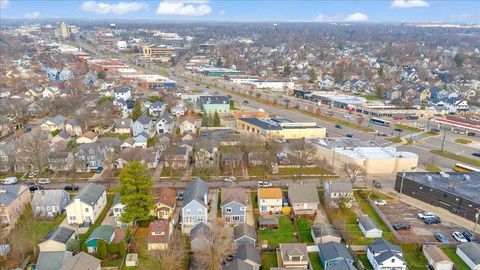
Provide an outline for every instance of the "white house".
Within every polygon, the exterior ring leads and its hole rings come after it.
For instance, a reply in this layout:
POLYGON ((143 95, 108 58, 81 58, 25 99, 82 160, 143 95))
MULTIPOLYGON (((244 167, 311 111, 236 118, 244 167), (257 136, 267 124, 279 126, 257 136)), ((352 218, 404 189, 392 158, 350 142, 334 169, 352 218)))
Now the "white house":
POLYGON ((259 210, 261 214, 273 214, 282 212, 283 200, 283 194, 281 188, 258 188, 258 202, 259 210))
POLYGON ((64 251, 66 251, 66 243, 71 239, 75 239, 75 231, 72 229, 60 226, 56 228, 48 232, 48 233, 43 240, 39 245, 39 251, 41 252, 64 251))
POLYGON ((168 113, 163 113, 160 118, 156 123, 156 131, 160 134, 169 133, 173 133, 174 123, 175 118, 170 114, 168 113))
POLYGON ((180 129, 180 133, 183 134, 191 132, 194 133, 196 128, 195 123, 195 121, 190 119, 185 119, 185 120, 181 122, 179 127, 180 129))
POLYGON ((452 270, 453 268, 453 263, 450 259, 438 246, 432 245, 423 245, 422 248, 423 253, 425 256, 428 262, 429 266, 433 268, 433 270, 452 270))
POLYGON ((463 243, 458 245, 456 250, 456 254, 473 270, 480 270, 480 244, 475 242, 469 242, 467 243, 463 243))
POLYGON ((407 265, 403 257, 403 252, 399 246, 392 244, 384 239, 380 238, 375 241, 367 246, 367 257, 374 270, 387 270, 391 269, 400 270, 407 270, 407 265))
POLYGON ((103 186, 91 183, 79 191, 75 197, 71 200, 70 204, 66 207, 66 211, 67 219, 68 224, 80 224, 84 223, 91 224, 95 222, 102 211, 105 207, 107 203, 106 190, 103 186))
POLYGON ((362 232, 366 238, 377 238, 382 237, 382 231, 374 221, 369 217, 365 215, 358 218, 359 222, 359 226, 362 232))
POLYGON ((149 110, 149 114, 152 116, 158 116, 162 115, 165 111, 165 106, 164 102, 160 101, 156 102, 155 102, 151 104, 150 103, 149 110))
POLYGON ((114 89, 115 99, 117 100, 121 100, 125 101, 131 98, 132 96, 133 89, 129 87, 127 87, 121 86, 123 87, 118 87, 114 89))
POLYGON ((185 105, 181 104, 178 104, 171 109, 171 114, 177 117, 184 116, 186 112, 186 108, 185 105))
POLYGON ((325 183, 325 197, 331 207, 335 208, 339 207, 338 203, 343 203, 345 207, 349 208, 352 206, 353 194, 353 190, 351 182, 347 180, 343 181, 329 181, 325 183))
POLYGON ((112 211, 115 221, 117 227, 119 227, 123 224, 122 223, 120 220, 120 218, 125 208, 125 205, 121 203, 120 199, 120 195, 121 194, 117 193, 114 198, 112 206, 112 211))

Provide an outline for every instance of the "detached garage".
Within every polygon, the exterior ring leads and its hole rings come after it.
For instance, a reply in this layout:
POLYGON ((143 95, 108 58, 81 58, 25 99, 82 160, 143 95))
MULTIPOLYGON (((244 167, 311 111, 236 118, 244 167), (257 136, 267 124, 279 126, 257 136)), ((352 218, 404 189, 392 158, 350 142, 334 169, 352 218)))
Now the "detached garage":
POLYGON ((382 237, 383 232, 373 220, 369 217, 365 215, 359 218, 359 226, 361 230, 365 237, 370 238, 378 238, 382 237))
POLYGON ((459 244, 456 250, 456 254, 473 270, 480 270, 480 244, 473 242, 469 242, 467 243, 459 244))
POLYGON ((438 246, 432 245, 423 245, 422 250, 423 248, 423 253, 427 259, 429 265, 435 270, 452 270, 453 268, 453 263, 449 258, 438 246))

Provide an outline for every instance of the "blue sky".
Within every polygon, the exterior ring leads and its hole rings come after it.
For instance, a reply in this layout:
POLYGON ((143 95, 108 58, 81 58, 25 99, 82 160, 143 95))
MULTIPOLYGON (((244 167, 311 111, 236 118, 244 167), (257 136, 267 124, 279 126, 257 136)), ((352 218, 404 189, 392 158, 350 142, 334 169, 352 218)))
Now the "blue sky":
POLYGON ((94 18, 180 20, 222 20, 245 21, 301 21, 338 22, 342 21, 355 22, 441 22, 480 23, 480 1, 473 0, 465 1, 398 0, 387 0, 365 1, 358 0, 346 1, 313 1, 304 0, 262 1, 248 0, 244 1, 232 0, 155 0, 97 0, 93 1, 75 0, 0 0, 0 14, 2 18, 94 18))

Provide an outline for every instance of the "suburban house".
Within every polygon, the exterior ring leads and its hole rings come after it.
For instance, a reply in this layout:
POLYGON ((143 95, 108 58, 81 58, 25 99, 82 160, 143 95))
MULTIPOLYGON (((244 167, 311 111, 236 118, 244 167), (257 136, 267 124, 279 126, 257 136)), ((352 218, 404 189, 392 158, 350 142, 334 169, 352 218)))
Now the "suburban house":
POLYGON ((122 86, 114 89, 114 93, 116 101, 117 100, 121 100, 126 101, 132 97, 132 93, 134 92, 134 89, 130 87, 122 86))
POLYGON ((160 101, 156 102, 155 102, 151 104, 150 105, 149 110, 149 114, 153 116, 158 116, 162 115, 165 111, 165 106, 164 102, 160 101))
POLYGON ((245 189, 241 188, 221 188, 221 205, 222 219, 224 223, 231 224, 240 224, 246 222, 246 214, 247 202, 246 193, 245 189))
POLYGON ((18 219, 24 211, 26 205, 31 203, 31 196, 28 187, 23 185, 0 185, 0 226, 9 231, 16 224, 18 219))
POLYGON ((193 252, 201 251, 205 249, 208 249, 212 243, 212 239, 213 237, 211 228, 205 223, 204 222, 200 222, 200 223, 193 227, 190 232, 191 250, 193 252))
POLYGON ((322 244, 318 245, 319 250, 319 254, 320 260, 324 269, 341 269, 337 267, 341 264, 346 264, 352 267, 346 269, 357 269, 353 267, 354 259, 352 255, 348 249, 344 244, 333 242, 329 242, 322 244))
POLYGON ((447 97, 433 102, 435 106, 443 106, 447 108, 448 112, 457 113, 464 113, 469 111, 468 101, 457 97, 447 97))
POLYGON ((189 147, 183 146, 177 146, 179 147, 174 147, 171 151, 167 152, 164 156, 165 162, 165 167, 170 167, 174 169, 184 169, 187 167, 190 160, 190 152, 189 147))
POLYGON ((347 180, 343 181, 327 181, 325 184, 325 197, 330 207, 338 208, 340 203, 344 204, 345 207, 349 208, 352 206, 353 194, 353 190, 351 182, 347 180))
POLYGON ((310 267, 309 256, 308 256, 306 244, 302 243, 280 243, 279 245, 280 263, 279 267, 289 268, 302 269, 309 269, 310 267))
POLYGON ((203 180, 199 178, 195 178, 192 182, 187 185, 185 192, 184 206, 182 208, 182 231, 186 232, 193 227, 198 224, 203 222, 207 222, 208 206, 208 191, 209 193, 208 185, 203 180))
POLYGON ((72 252, 64 251, 41 251, 43 252, 39 252, 37 260, 35 265, 35 269, 42 270, 60 269, 68 260, 72 258, 72 252))
POLYGON ((48 233, 40 244, 38 244, 40 252, 49 251, 66 251, 66 243, 71 239, 75 239, 75 231, 69 228, 60 226, 56 228, 48 232, 48 233))
POLYGON ((283 194, 281 188, 258 188, 258 205, 260 214, 274 214, 282 212, 283 200, 283 194))
POLYGON ((480 244, 475 242, 467 242, 469 243, 464 243, 457 245, 456 252, 456 254, 471 268, 469 269, 478 270, 480 269, 480 244))
POLYGON ((66 207, 66 212, 68 224, 93 224, 97 219, 100 214, 105 207, 107 203, 106 191, 105 187, 96 184, 90 183, 85 187, 80 190, 66 207))
POLYGON ((149 230, 147 239, 148 251, 157 250, 167 250, 169 241, 171 232, 172 232, 171 223, 166 220, 156 220, 151 222, 149 226, 149 230))
POLYGON ((60 269, 61 270, 101 270, 101 260, 95 257, 84 252, 81 252, 68 259, 60 269))
POLYGON ((80 137, 76 139, 77 144, 81 144, 92 143, 96 142, 98 139, 98 134, 92 131, 87 131, 80 137))
POLYGON ((178 104, 171 108, 171 114, 177 117, 184 116, 187 110, 184 104, 178 104))
POLYGON ((134 145, 132 146, 136 147, 147 148, 148 141, 149 135, 147 133, 143 132, 141 132, 141 133, 136 136, 135 135, 134 141, 134 145))
POLYGON ((130 134, 131 132, 132 120, 129 118, 119 118, 121 119, 116 119, 114 122, 114 131, 115 133, 126 134, 130 134))
POLYGON ((140 133, 145 132, 149 137, 153 137, 155 133, 154 124, 152 118, 145 116, 140 116, 137 120, 133 122, 132 127, 132 132, 134 137, 138 136, 140 133))
POLYGON ((154 209, 150 212, 159 219, 170 220, 173 216, 176 205, 177 199, 177 191, 174 189, 166 187, 162 187, 153 190, 154 202, 154 209))
POLYGON ((399 246, 392 244, 384 239, 380 238, 375 241, 367 246, 367 257, 374 270, 393 269, 404 270, 408 269, 405 261, 403 258, 403 252, 399 246))
POLYGON ((46 216, 50 217, 55 216, 62 213, 70 201, 70 197, 68 193, 64 190, 36 190, 33 195, 32 201, 31 205, 33 210, 37 216, 46 216))
POLYGON ((163 113, 160 117, 158 121, 156 123, 156 132, 160 134, 169 133, 173 133, 174 131, 174 123, 175 119, 171 114, 167 113, 163 113))
POLYGON ((423 245, 422 248, 423 253, 425 256, 431 269, 436 270, 452 270, 454 265, 450 258, 437 246, 435 245, 423 245))
POLYGON ((195 148, 197 148, 194 153, 195 167, 198 168, 204 169, 209 168, 216 168, 216 167, 218 163, 218 157, 219 153, 217 147, 211 144, 206 144, 204 145, 200 144, 195 148))
POLYGON ((116 164, 115 165, 117 169, 121 169, 129 162, 133 161, 137 161, 143 164, 146 164, 148 169, 153 169, 157 167, 160 157, 159 151, 156 147, 146 148, 140 148, 130 147, 122 150, 119 156, 116 160, 116 164))
POLYGON ((120 218, 125 208, 125 206, 122 202, 121 204, 121 198, 119 193, 116 193, 111 207, 115 222, 117 227, 119 227, 123 224, 122 223, 120 220, 120 218))
POLYGON ((55 171, 69 171, 73 168, 75 159, 73 154, 71 152, 65 151, 57 151, 53 152, 49 152, 47 157, 49 165, 50 170, 55 171))
POLYGON ((13 143, 4 143, 0 144, 0 171, 5 172, 13 171, 15 162, 15 147, 13 143))
POLYGON ((98 243, 99 241, 103 241, 107 244, 108 244, 112 243, 115 237, 115 228, 111 226, 107 225, 100 225, 100 226, 94 229, 91 234, 85 242, 89 253, 96 253, 97 251, 98 243))
POLYGON ((323 244, 330 242, 341 243, 342 238, 341 237, 335 228, 331 224, 327 223, 318 223, 311 226, 311 235, 313 240, 316 245, 323 244))
POLYGON ((134 148, 135 140, 134 138, 129 138, 122 142, 122 143, 120 147, 121 150, 123 150, 127 148, 134 148))
POLYGON ((179 126, 180 130, 180 134, 193 133, 194 133, 196 129, 195 120, 191 118, 186 118, 186 119, 181 122, 180 122, 179 126))
POLYGON ((72 120, 68 120, 66 123, 65 128, 65 132, 66 132, 71 136, 81 136, 83 133, 82 125, 78 119, 74 119, 72 120))
POLYGON ((75 155, 75 162, 76 170, 79 172, 94 170, 103 165, 109 153, 116 151, 120 148, 120 141, 116 138, 103 138, 97 143, 89 143, 83 144, 79 146, 75 155))
POLYGON ((222 270, 229 269, 246 269, 259 270, 261 265, 261 259, 259 250, 253 245, 247 242, 242 242, 236 244, 236 250, 231 263, 226 265, 222 270), (240 263, 239 260, 247 265, 243 268, 235 268, 232 264, 236 264, 240 263))
POLYGON ((243 223, 244 224, 239 224, 234 227, 234 241, 238 244, 242 242, 246 242, 252 244, 250 245, 256 246, 257 238, 257 234, 254 226, 243 223))
POLYGON ((366 238, 377 238, 382 237, 382 231, 376 223, 376 222, 366 215, 365 215, 358 218, 359 222, 359 227, 362 232, 366 238))
POLYGON ((51 132, 57 130, 63 130, 65 126, 65 122, 66 118, 64 116, 60 115, 56 115, 56 116, 49 118, 43 121, 43 122, 40 126, 42 131, 47 131, 51 132))
POLYGON ((71 137, 67 132, 63 131, 60 132, 60 133, 55 136, 51 139, 51 143, 67 142, 70 141, 71 137))
POLYGON ((316 185, 312 184, 295 183, 288 186, 288 197, 294 213, 296 215, 315 215, 319 206, 320 202, 316 185))

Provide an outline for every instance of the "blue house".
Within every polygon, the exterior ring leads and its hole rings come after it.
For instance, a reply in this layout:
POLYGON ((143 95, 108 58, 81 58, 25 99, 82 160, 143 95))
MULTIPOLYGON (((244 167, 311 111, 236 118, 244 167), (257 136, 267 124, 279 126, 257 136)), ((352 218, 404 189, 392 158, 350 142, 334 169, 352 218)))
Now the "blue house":
POLYGON ((132 128, 134 137, 138 136, 140 133, 144 132, 150 136, 151 137, 154 135, 155 131, 153 121, 150 117, 145 116, 141 116, 133 123, 132 128))
POLYGON ((344 269, 357 269, 353 267, 354 260, 352 255, 344 244, 333 242, 329 242, 327 243, 318 245, 319 249, 319 254, 320 260, 325 270, 326 269, 339 269, 338 266, 343 265, 351 266, 351 268, 341 268, 344 269))
POLYGON ((149 136, 147 133, 143 132, 139 134, 134 138, 134 147, 138 147, 147 148, 147 144, 149 136))
POLYGON ((202 179, 197 177, 186 187, 185 194, 184 205, 182 208, 182 232, 189 232, 191 228, 202 222, 207 222, 208 206, 208 191, 209 193, 208 185, 202 179))
POLYGON ((230 224, 240 224, 245 223, 246 217, 245 219, 246 213, 246 191, 242 188, 222 188, 221 191, 222 196, 221 197, 221 206, 222 218, 225 223, 230 224))
POLYGON ((153 116, 159 116, 163 114, 165 110, 165 106, 164 102, 160 101, 156 102, 155 102, 151 104, 150 103, 149 110, 149 114, 153 116))

